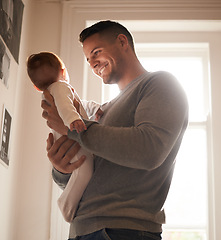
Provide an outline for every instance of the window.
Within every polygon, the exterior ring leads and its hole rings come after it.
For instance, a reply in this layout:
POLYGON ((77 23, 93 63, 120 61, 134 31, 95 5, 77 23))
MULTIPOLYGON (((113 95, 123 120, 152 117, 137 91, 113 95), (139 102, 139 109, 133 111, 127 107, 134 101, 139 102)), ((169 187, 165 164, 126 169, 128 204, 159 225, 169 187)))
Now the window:
MULTIPOLYGON (((167 218, 167 222, 164 228, 163 240, 207 240, 208 202, 208 185, 207 173, 208 155, 208 122, 207 118, 209 111, 209 104, 208 55, 208 44, 166 44, 137 44, 136 47, 137 54, 143 66, 149 71, 155 71, 162 70, 170 72, 177 77, 187 94, 190 109, 189 118, 189 126, 185 135, 178 155, 173 179, 167 200, 164 206, 167 218)), ((116 86, 105 86, 103 90, 103 95, 112 98, 117 95, 119 91, 116 86)), ((104 101, 109 100, 103 98, 104 101)))

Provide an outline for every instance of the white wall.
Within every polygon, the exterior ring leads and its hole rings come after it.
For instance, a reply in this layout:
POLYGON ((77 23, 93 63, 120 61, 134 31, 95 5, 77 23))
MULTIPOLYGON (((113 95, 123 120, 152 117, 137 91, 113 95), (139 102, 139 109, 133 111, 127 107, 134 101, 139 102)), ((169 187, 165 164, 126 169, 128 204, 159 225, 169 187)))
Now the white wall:
MULTIPOLYGON (((13 170, 11 166, 11 162, 13 158, 13 154, 11 150, 13 150, 13 145, 11 140, 13 140, 13 128, 14 122, 12 122, 11 134, 10 138, 11 144, 9 145, 9 149, 10 166, 9 168, 4 165, 0 164, 0 239, 2 235, 3 236, 7 236, 8 230, 7 230, 9 218, 10 200, 11 189, 13 182, 12 178, 13 176, 13 170)), ((1 127, 2 126, 3 104, 9 112, 12 117, 13 117, 13 113, 15 112, 15 105, 14 98, 11 96, 14 96, 16 92, 17 78, 18 67, 15 61, 11 61, 10 66, 10 72, 8 84, 8 88, 6 88, 4 84, 0 80, 0 125, 1 123, 0 130, 1 131, 2 131, 1 127)), ((12 58, 13 58, 9 51, 8 53, 11 59, 12 58)), ((1 132, 0 133, 1 136, 1 132)))
POLYGON ((27 76, 26 71, 26 60, 29 55, 41 51, 52 51, 58 54, 60 50, 61 14, 61 7, 60 3, 55 1, 46 3, 40 1, 24 0, 24 11, 20 50, 19 65, 17 70, 17 65, 13 62, 10 72, 10 77, 9 81, 10 85, 8 90, 0 88, 1 92, 0 105, 5 101, 13 118, 12 123, 10 161, 9 169, 0 164, 0 202, 0 239, 9 240, 16 240, 14 239, 26 240, 30 239, 43 240, 49 239, 50 213, 51 191, 51 167, 46 155, 45 146, 48 130, 44 121, 41 116, 42 111, 40 106, 41 100, 41 94, 34 89, 27 76))

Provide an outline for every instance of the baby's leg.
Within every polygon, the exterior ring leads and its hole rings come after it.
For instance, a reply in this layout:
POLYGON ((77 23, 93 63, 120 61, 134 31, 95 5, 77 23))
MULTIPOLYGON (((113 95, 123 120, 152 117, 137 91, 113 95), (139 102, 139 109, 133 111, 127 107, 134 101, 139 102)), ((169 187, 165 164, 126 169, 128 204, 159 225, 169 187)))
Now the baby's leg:
POLYGON ((73 219, 80 200, 93 174, 93 155, 85 151, 81 148, 76 156, 73 158, 71 162, 78 160, 82 155, 86 155, 86 159, 84 163, 79 168, 74 171, 73 172, 70 178, 66 187, 58 200, 58 204, 64 218, 67 222, 71 222, 73 219))

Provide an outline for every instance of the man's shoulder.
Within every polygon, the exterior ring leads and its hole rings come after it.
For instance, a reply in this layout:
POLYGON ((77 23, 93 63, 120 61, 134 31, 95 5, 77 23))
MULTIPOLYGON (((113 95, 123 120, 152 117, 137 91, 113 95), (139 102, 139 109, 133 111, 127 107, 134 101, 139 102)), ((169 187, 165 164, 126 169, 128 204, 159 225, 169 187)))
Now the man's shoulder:
POLYGON ((148 72, 148 74, 144 75, 142 79, 139 82, 140 87, 142 87, 147 84, 149 83, 152 84, 170 84, 178 83, 179 85, 178 81, 174 75, 169 72, 165 71, 157 71, 153 72, 148 72))

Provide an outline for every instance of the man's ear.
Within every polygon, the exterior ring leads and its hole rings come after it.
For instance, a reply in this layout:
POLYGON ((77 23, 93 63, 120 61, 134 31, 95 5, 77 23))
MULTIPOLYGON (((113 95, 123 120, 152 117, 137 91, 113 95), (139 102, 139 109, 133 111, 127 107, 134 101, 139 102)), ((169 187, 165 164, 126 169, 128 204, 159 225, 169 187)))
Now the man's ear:
POLYGON ((126 49, 129 45, 128 40, 126 36, 127 35, 121 34, 119 34, 117 38, 119 41, 122 47, 126 47, 126 49))

